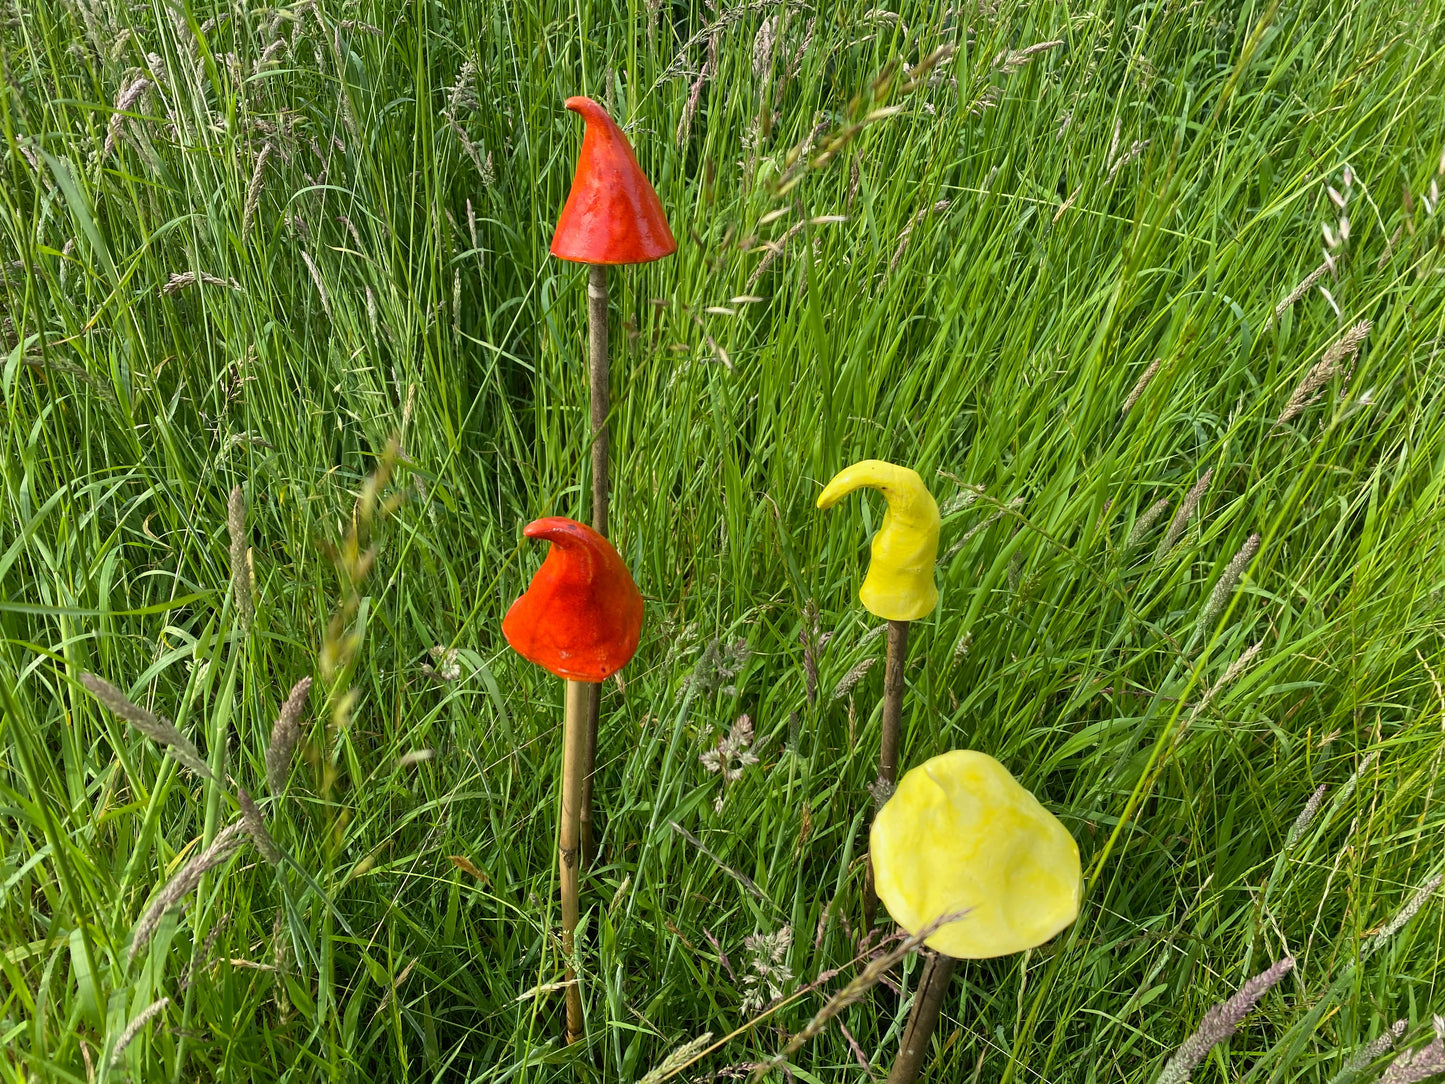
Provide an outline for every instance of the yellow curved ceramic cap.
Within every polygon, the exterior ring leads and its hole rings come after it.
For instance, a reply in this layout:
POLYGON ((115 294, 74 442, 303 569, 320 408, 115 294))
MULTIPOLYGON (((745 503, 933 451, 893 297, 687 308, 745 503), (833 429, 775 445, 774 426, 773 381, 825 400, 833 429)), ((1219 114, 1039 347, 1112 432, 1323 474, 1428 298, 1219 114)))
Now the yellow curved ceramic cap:
POLYGON ((872 541, 872 560, 859 594, 863 606, 878 617, 890 620, 911 621, 929 614, 937 604, 938 592, 933 579, 940 531, 940 517, 937 505, 916 471, 879 460, 864 460, 844 469, 831 480, 816 501, 819 509, 826 509, 851 492, 864 487, 879 489, 888 504, 880 527, 872 541))
POLYGON ((913 934, 942 916, 967 911, 966 916, 941 928, 925 941, 932 949, 956 958, 987 958, 1015 953, 1044 943, 1073 922, 1078 913, 1082 883, 1078 846, 1063 825, 994 758, 976 751, 953 751, 931 759, 906 773, 875 819, 871 831, 871 852, 877 895, 900 926, 913 934))

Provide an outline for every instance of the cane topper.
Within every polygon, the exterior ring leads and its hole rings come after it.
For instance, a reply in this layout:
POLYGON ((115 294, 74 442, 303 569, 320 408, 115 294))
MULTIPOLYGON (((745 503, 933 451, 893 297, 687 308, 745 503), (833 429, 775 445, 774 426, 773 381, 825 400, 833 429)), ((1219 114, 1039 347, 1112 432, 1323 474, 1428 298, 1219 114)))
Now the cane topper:
POLYGON ((565 680, 599 683, 623 667, 633 657, 639 643, 644 599, 618 553, 608 540, 590 527, 565 517, 545 517, 526 525, 524 536, 553 543, 526 592, 512 604, 502 623, 503 632, 509 644, 524 657, 565 680))
POLYGON ((565 260, 598 265, 641 264, 669 256, 678 249, 657 194, 640 167, 626 136, 601 106, 589 98, 578 96, 566 99, 565 107, 581 115, 586 125, 570 193, 559 218, 550 249, 553 255, 565 260))
POLYGON ((879 460, 863 460, 837 473, 817 498, 817 507, 825 510, 856 489, 867 487, 879 490, 887 502, 886 512, 871 544, 871 564, 858 595, 866 610, 885 620, 910 621, 924 617, 934 609, 939 597, 934 578, 941 520, 936 502, 914 470, 879 460))
POLYGON ((912 934, 947 915, 965 914, 941 927, 924 944, 954 958, 975 959, 1008 955, 1043 944, 1071 924, 1078 915, 1082 890, 1081 867, 1077 844, 1064 826, 994 758, 981 752, 957 750, 932 758, 905 774, 872 823, 870 845, 878 896, 897 923, 912 934))

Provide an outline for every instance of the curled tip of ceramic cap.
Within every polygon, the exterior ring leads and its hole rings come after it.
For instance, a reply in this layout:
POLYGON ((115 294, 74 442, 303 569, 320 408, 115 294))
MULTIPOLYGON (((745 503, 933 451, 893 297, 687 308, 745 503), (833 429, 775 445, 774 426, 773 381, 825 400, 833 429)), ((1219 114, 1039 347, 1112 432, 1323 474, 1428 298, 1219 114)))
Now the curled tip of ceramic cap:
POLYGON ((584 96, 566 99, 566 108, 583 116, 585 132, 569 196, 559 218, 550 249, 554 256, 576 262, 611 265, 646 263, 673 254, 677 247, 656 192, 639 166, 626 136, 599 104, 584 96))
POLYGON ((925 941, 929 947, 955 958, 974 959, 1007 955, 1043 944, 1071 924, 1078 915, 1082 889, 1081 867, 1077 844, 1064 826, 994 758, 975 751, 953 751, 933 758, 905 774, 872 825, 870 847, 877 893, 892 917, 908 932, 917 932, 942 917, 963 913, 963 917, 942 926, 925 941))
POLYGON ((887 502, 887 509, 873 541, 870 567, 859 592, 860 601, 872 614, 888 620, 911 621, 929 614, 937 604, 938 592, 933 579, 940 531, 940 516, 937 505, 916 471, 880 460, 863 460, 837 473, 818 497, 817 506, 825 510, 851 492, 864 487, 879 489, 887 502))
POLYGON ((513 603, 503 621, 503 632, 509 644, 524 657, 560 677, 574 681, 601 682, 623 667, 635 653, 639 642, 643 611, 643 598, 614 546, 594 529, 564 517, 546 517, 528 524, 523 533, 529 538, 549 541, 553 544, 526 592, 513 603))

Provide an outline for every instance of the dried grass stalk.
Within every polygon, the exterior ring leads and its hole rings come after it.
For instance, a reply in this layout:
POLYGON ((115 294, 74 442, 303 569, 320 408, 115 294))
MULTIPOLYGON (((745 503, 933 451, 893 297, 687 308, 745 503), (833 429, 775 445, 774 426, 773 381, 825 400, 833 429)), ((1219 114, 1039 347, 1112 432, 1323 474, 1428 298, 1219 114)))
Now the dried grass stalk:
POLYGON ((1121 155, 1111 165, 1105 180, 1105 184, 1111 183, 1121 169, 1136 160, 1150 145, 1151 140, 1142 140, 1134 142, 1128 150, 1121 155))
POLYGON ((718 62, 718 36, 713 36, 708 39, 707 57, 692 86, 675 134, 676 143, 680 148, 687 143, 695 115, 699 106, 701 93, 706 81, 716 73, 718 62))
POLYGON ((1261 998, 1294 968, 1294 959, 1285 956, 1265 971, 1248 980, 1234 996, 1210 1009, 1205 1015, 1198 1028, 1171 1057, 1156 1080, 1156 1084, 1185 1084, 1194 1068, 1199 1065, 1214 1046, 1232 1036, 1261 998))
POLYGON ((285 787, 293 753, 300 737, 300 722, 312 683, 312 678, 308 676, 298 681, 289 694, 273 726, 266 754, 266 764, 268 785, 273 796, 281 794, 285 787))
POLYGON ((323 308, 328 318, 332 318, 332 312, 330 299, 319 271, 311 256, 305 250, 301 250, 300 254, 319 293, 323 308))
POLYGON ((806 227, 807 221, 799 221, 786 232, 782 238, 775 242, 766 242, 768 251, 755 269, 751 272, 747 282, 747 287, 751 289, 773 261, 782 254, 791 240, 806 227))
POLYGON ((1020 50, 1005 50, 995 57, 994 66, 1001 74, 1010 75, 1031 61, 1034 57, 1064 44, 1063 39, 1039 42, 1020 50))
POLYGON ((819 1010, 802 1030, 789 1041, 777 1055, 754 1066, 751 1081, 759 1080, 774 1069, 784 1066, 790 1057, 811 1039, 820 1033, 832 1019, 863 998, 871 988, 880 982, 887 971, 917 949, 941 927, 965 917, 967 912, 944 914, 901 942, 892 950, 872 960, 862 971, 819 1010))
POLYGON ((1124 551, 1131 551, 1143 541, 1158 520, 1169 507, 1169 502, 1167 498, 1161 498, 1148 508, 1135 522, 1124 544, 1124 551))
POLYGON ((115 686, 93 674, 87 672, 80 676, 80 682, 104 707, 124 719, 148 738, 166 747, 168 753, 186 768, 204 779, 213 779, 212 773, 195 745, 181 734, 171 722, 133 703, 115 686))
POLYGON ((911 234, 916 226, 932 214, 941 213, 949 208, 951 200, 940 200, 919 210, 899 234, 897 246, 888 266, 888 272, 893 273, 906 251, 911 234))
POLYGON ((1187 494, 1169 525, 1155 555, 1155 561, 1162 560, 1176 545, 1191 521, 1212 479, 1212 468, 1208 468, 1187 494))
POLYGON ((160 289, 160 296, 164 297, 173 296, 182 290, 198 284, 227 287, 238 292, 243 292, 243 287, 235 278, 225 279, 210 274, 188 271, 186 272, 173 272, 169 275, 168 280, 160 289))
POLYGON ((254 603, 245 524, 246 510, 244 494, 241 485, 236 485, 229 495, 227 524, 230 542, 229 552, 233 595, 243 627, 249 629, 254 619, 254 603))
POLYGON ((204 874, 228 860, 244 842, 248 830, 243 822, 236 822, 221 831, 203 852, 189 860, 157 896, 136 926, 128 958, 132 961, 148 942, 165 913, 195 890, 204 874))
POLYGON ((259 201, 264 185, 266 167, 274 151, 273 145, 268 142, 263 147, 258 157, 248 187, 243 211, 242 234, 243 241, 247 235, 259 205, 259 201))
POLYGON ((1250 535, 1244 544, 1228 564, 1213 588, 1200 618, 1201 629, 1211 625, 1223 612, 1233 595, 1245 570, 1257 552, 1260 544, 1260 535, 1255 533, 1250 535))
POLYGON ((1278 320, 1286 310, 1306 295, 1323 276, 1331 270, 1331 262, 1327 260, 1312 271, 1277 305, 1270 316, 1263 325, 1263 330, 1269 330, 1278 320))
POLYGON ((1284 409, 1274 423, 1275 429, 1294 419, 1317 400, 1322 389, 1331 379, 1353 367, 1353 363, 1364 340, 1373 326, 1369 320, 1361 320, 1345 331, 1343 335, 1326 350, 1320 361, 1315 364, 1294 391, 1284 409))
POLYGON ((115 1067, 119 1065, 125 1050, 147 1024, 167 1008, 170 1003, 170 997, 163 997, 144 1008, 127 1026, 118 1039, 111 1057, 110 1066, 115 1067))
POLYGON ((134 108, 139 102, 151 85, 150 81, 143 76, 139 76, 121 88, 113 107, 113 112, 107 126, 107 131, 102 153, 102 157, 108 157, 115 148, 122 127, 127 119, 124 114, 134 108))
POLYGON ((279 866, 282 854, 269 833, 259 809, 249 793, 243 788, 238 787, 237 796, 242 815, 242 822, 256 847, 267 861, 274 866, 279 866))
POLYGON ((1156 358, 1147 368, 1131 390, 1123 404, 1120 412, 1121 416, 1127 415, 1132 408, 1138 401, 1161 366, 1162 359, 1156 358))

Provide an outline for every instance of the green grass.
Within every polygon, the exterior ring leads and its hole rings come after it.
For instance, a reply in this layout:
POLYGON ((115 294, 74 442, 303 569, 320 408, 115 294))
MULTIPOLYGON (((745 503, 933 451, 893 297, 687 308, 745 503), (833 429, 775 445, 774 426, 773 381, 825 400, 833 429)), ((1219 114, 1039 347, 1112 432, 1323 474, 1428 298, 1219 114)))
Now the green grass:
MULTIPOLYGON (((856 600, 877 498, 817 513, 811 502, 835 469, 869 455, 916 466, 945 507, 939 611, 913 628, 904 763, 963 746, 995 754, 1071 828, 1090 888, 1079 923, 1030 956, 961 965, 935 1043, 930 1080, 1148 1083, 1209 1006, 1284 953, 1299 965, 1195 1081, 1335 1081, 1353 1052, 1403 1017, 1416 1046, 1429 1034, 1445 932, 1438 893, 1390 937, 1371 940, 1442 867, 1445 633, 1445 217, 1429 198, 1445 145, 1445 9, 1437 0, 904 4, 897 18, 858 0, 821 4, 322 1, 283 6, 8 0, 0 8, 0 478, 0 1080, 635 1081, 681 1041, 742 1026, 744 938, 792 926, 789 992, 843 970, 688 1069, 687 1080, 769 1056, 853 973, 883 666, 839 698, 832 690, 884 643, 856 600), (580 137, 561 99, 581 91, 625 122, 681 242, 675 258, 613 275, 614 538, 649 601, 641 651, 605 695, 598 792, 602 856, 583 879, 586 1048, 559 1048, 560 995, 522 996, 559 978, 554 837, 562 685, 507 650, 498 624, 541 557, 520 528, 537 515, 586 515, 585 271, 546 256, 580 137), (134 926, 166 881, 238 814, 233 787, 199 781, 84 692, 89 670, 168 718, 257 801, 285 862, 243 848, 128 962, 134 926), (353 594, 326 556, 393 434, 405 453, 386 492, 407 495, 395 513, 361 522, 380 554, 353 594), (290 789, 271 793, 263 762, 273 719, 294 681, 319 677, 290 789), (1274 422, 1328 346, 1359 319, 1372 323, 1357 360, 1292 421, 1274 422), (697 759, 742 712, 755 723, 761 762, 725 791, 697 759), (227 493, 246 493, 257 613, 243 624, 230 589, 227 493), (1347 162, 1355 178, 1334 271, 1270 325, 1273 308, 1316 266, 1347 162), (1253 532, 1261 546, 1221 613, 1205 612, 1216 583, 1253 532), (1212 481, 1175 548, 1156 556, 1170 517, 1206 469, 1212 481), (358 638, 326 681, 317 661, 335 612, 358 638), (420 669, 434 644, 459 648, 460 680, 437 683, 420 669), (162 996, 171 1002, 111 1064, 126 1024, 162 996), (1289 826, 1322 783, 1322 812, 1288 851, 1289 826), (902 67, 958 47, 911 89, 902 67), (1160 498, 1171 507, 1130 549, 1134 524, 1160 498), (762 19, 778 19, 772 59, 754 54, 762 19), (1006 50, 1059 41, 1010 73, 1006 50), (1120 408, 1154 358, 1161 366, 1126 416, 1120 408), (152 84, 122 115, 113 106, 140 75, 152 84), (222 279, 161 293, 173 273, 222 279)), ((880 1077, 892 1058, 917 967, 840 1018, 880 1077)), ((868 1079, 836 1026, 796 1056, 797 1081, 868 1079)))

